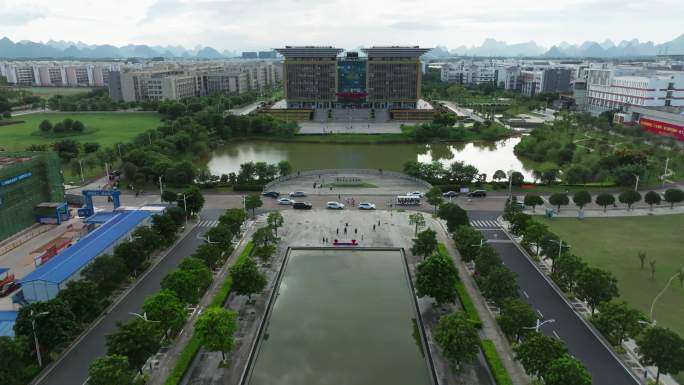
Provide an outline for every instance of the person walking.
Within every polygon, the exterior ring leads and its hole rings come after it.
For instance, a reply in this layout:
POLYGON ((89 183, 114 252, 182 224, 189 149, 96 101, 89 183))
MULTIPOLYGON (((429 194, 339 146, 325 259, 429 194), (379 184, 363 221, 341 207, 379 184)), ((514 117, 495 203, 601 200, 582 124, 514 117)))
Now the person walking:
POLYGON ((357 228, 355 228, 354 231, 355 235, 358 233, 357 228))
POLYGON ((344 234, 347 235, 347 227, 345 227, 344 230, 344 234))
POLYGON ((376 225, 374 223, 372 229, 373 227, 373 231, 377 230, 376 229, 376 225))
POLYGON ((339 235, 339 228, 337 228, 336 231, 336 235, 339 235))

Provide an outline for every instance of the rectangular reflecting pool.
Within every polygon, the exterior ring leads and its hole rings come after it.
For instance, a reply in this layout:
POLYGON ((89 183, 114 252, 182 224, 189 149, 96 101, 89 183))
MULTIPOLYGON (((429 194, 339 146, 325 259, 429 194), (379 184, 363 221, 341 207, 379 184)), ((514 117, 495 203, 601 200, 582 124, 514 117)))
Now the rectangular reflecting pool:
POLYGON ((428 385, 432 383, 431 372, 428 367, 430 361, 423 355, 422 330, 419 322, 403 255, 400 250, 291 249, 280 279, 280 284, 261 336, 254 350, 250 368, 242 383, 253 385, 337 385, 345 384, 364 385, 390 384, 395 385, 428 385))

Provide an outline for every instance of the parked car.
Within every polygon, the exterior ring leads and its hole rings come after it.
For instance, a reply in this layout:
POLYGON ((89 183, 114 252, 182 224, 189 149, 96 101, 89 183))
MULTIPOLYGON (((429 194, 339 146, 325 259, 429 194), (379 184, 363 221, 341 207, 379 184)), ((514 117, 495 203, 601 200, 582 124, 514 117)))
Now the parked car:
POLYGON ((269 197, 276 199, 280 197, 280 193, 279 193, 275 191, 270 191, 262 193, 262 196, 269 197))
POLYGON ((418 191, 413 191, 415 192, 410 192, 406 193, 406 196, 410 196, 423 197, 424 194, 423 193, 418 191))
POLYGON ((374 203, 366 202, 361 202, 360 204, 359 202, 358 208, 361 210, 374 210, 376 209, 376 205, 374 203))
POLYGON ((6 283, 5 285, 0 288, 0 298, 3 298, 9 295, 20 288, 21 284, 17 282, 13 281, 13 282, 6 283))
POLYGON ((308 195, 305 192, 301 191, 296 191, 294 192, 290 192, 289 195, 291 197, 305 197, 308 195))
POLYGON ((312 209, 312 204, 308 202, 295 202, 293 205, 293 209, 298 209, 307 210, 312 209))
POLYGON ((486 197, 487 194, 485 190, 475 190, 473 191, 468 193, 468 196, 471 197, 486 197))
POLYGON ((345 205, 339 202, 334 202, 327 202, 326 207, 329 209, 337 209, 341 210, 345 208, 345 205))
POLYGON ((278 204, 281 205, 292 205, 296 202, 294 200, 287 198, 279 198, 278 200, 278 204))
POLYGON ((443 197, 451 198, 459 196, 461 194, 458 192, 452 191, 448 191, 444 193, 443 192, 443 197))
POLYGON ((526 208, 525 204, 521 201, 512 201, 511 204, 512 207, 516 207, 524 210, 526 208))

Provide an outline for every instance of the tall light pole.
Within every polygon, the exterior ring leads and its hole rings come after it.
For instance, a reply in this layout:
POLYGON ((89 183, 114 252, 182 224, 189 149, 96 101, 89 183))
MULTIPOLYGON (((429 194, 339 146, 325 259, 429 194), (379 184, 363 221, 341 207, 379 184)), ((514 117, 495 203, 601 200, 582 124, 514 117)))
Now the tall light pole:
POLYGON ((554 319, 550 319, 543 321, 542 321, 538 318, 537 317, 536 324, 536 325, 532 327, 523 327, 523 329, 533 329, 537 332, 539 332, 541 326, 548 323, 553 323, 557 321, 554 319))
POLYGON ((636 174, 633 174, 633 177, 634 175, 636 179, 635 180, 635 186, 634 191, 638 191, 638 187, 640 178, 640 175, 636 174))
POLYGON ((83 159, 78 159, 80 170, 80 172, 82 183, 84 182, 83 167, 82 168, 83 159))
POLYGON ((183 193, 182 196, 184 205, 185 217, 185 224, 187 228, 188 213, 187 209, 186 194, 183 193))
POLYGON ((117 143, 117 146, 120 158, 122 158, 121 143, 117 143))
MULTIPOLYGON (((557 258, 559 259, 560 258, 562 253, 563 247, 570 248, 570 245, 565 242, 565 245, 563 241, 563 240, 559 238, 559 240, 549 240, 552 242, 558 244, 559 248, 558 254, 557 258)), ((552 265, 553 267, 553 264, 552 265)))
POLYGON ((162 197, 163 193, 162 176, 159 176, 158 181, 159 179, 160 196, 160 203, 163 202, 163 198, 162 197))
POLYGON ((40 352, 40 348, 38 340, 36 331, 35 322, 36 318, 42 316, 49 314, 49 312, 43 312, 35 314, 33 310, 31 310, 30 315, 33 334, 35 346, 39 367, 42 367, 42 357, 40 352))
POLYGON ((666 180, 668 173, 669 157, 667 158, 666 159, 664 173, 662 177, 662 183, 661 187, 664 187, 665 185, 666 180))

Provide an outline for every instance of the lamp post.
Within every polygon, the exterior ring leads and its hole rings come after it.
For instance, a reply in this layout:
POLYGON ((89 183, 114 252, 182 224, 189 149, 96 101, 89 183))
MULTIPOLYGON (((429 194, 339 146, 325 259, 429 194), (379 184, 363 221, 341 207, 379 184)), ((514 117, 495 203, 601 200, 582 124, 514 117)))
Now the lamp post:
POLYGON ((562 253, 563 247, 570 248, 570 245, 565 242, 565 245, 563 241, 563 240, 559 238, 559 240, 549 240, 552 242, 558 244, 559 248, 558 255, 558 257, 559 259, 562 253))
POLYGON ((186 194, 183 193, 182 196, 184 205, 185 217, 185 224, 187 228, 188 213, 187 209, 186 194))
POLYGON ((638 174, 631 174, 636 178, 635 182, 635 186, 634 191, 638 191, 638 188, 640 177, 638 174))
POLYGON ((79 162, 80 172, 82 183, 84 182, 83 167, 82 168, 83 160, 84 159, 79 159, 78 162, 79 162))
POLYGON ((669 161, 669 157, 667 158, 666 159, 664 173, 662 177, 662 182, 661 187, 664 187, 665 185, 666 179, 668 175, 668 169, 669 161))
POLYGON ((162 176, 160 175, 158 179, 159 180, 160 196, 160 203, 163 202, 162 198, 163 192, 162 180, 162 176))
POLYGON ((35 322, 36 318, 39 317, 50 314, 48 313, 50 312, 43 312, 35 314, 33 310, 32 309, 30 313, 32 329, 37 357, 39 367, 42 367, 42 357, 40 352, 40 348, 38 340, 36 331, 35 322))
POLYGON ((155 322, 157 323, 161 321, 149 320, 145 311, 142 315, 134 312, 129 312, 129 315, 137 316, 136 317, 141 319, 146 322, 155 322))
POLYGON ((548 323, 554 323, 557 321, 554 319, 550 319, 543 321, 542 321, 538 318, 537 317, 536 324, 536 325, 532 327, 523 327, 523 329, 533 329, 536 331, 534 332, 539 332, 541 326, 548 323))

